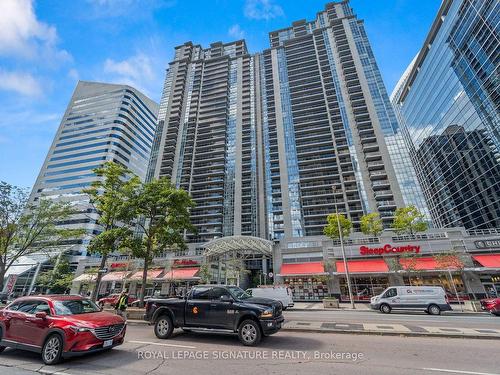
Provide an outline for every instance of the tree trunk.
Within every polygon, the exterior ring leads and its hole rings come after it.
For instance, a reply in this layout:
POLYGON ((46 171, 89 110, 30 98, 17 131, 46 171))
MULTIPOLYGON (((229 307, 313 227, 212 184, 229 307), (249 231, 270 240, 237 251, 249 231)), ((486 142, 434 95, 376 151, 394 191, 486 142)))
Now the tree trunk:
POLYGON ((0 292, 3 291, 4 285, 4 279, 6 271, 5 266, 6 265, 2 264, 0 266, 0 292))
POLYGON ((144 301, 145 293, 147 278, 147 273, 149 264, 149 260, 148 257, 145 257, 144 262, 144 266, 142 278, 141 293, 139 305, 139 307, 143 308, 144 306, 144 301))
POLYGON ((100 271, 105 267, 107 259, 107 255, 103 255, 101 259, 101 261, 96 280, 94 290, 93 290, 91 298, 93 302, 95 302, 97 298, 99 292, 101 280, 103 275, 100 271))

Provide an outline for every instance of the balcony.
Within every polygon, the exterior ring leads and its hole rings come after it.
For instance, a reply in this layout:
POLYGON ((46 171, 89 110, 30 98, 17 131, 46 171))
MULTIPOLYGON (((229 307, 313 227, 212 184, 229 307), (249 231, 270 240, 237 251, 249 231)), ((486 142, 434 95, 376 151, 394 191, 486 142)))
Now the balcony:
POLYGON ((385 179, 387 178, 387 174, 386 172, 382 170, 383 171, 373 171, 369 173, 370 177, 370 179, 374 180, 381 179, 385 179))

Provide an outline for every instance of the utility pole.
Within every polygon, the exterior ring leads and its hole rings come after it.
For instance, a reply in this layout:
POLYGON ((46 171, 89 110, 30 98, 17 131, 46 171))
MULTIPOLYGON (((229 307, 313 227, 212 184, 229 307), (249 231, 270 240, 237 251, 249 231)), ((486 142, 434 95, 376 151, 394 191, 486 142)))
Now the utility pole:
POLYGON ((335 213, 336 213, 339 236, 340 241, 343 260, 345 272, 347 282, 349 297, 352 310, 356 308, 355 307, 353 296, 352 289, 346 256, 343 239, 343 236, 341 228, 338 212, 336 194, 336 188, 337 187, 333 186, 333 191, 335 206, 335 213))

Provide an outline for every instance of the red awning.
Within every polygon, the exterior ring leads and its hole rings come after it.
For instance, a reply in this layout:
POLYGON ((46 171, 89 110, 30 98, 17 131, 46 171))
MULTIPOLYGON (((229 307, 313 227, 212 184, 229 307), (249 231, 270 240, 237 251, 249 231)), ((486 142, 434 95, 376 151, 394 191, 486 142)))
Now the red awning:
POLYGON ((475 255, 474 254, 473 259, 480 263, 483 266, 489 268, 500 268, 500 254, 483 254, 481 255, 475 255))
MULTIPOLYGON (((408 269, 421 270, 425 271, 426 270, 437 270, 442 269, 434 258, 430 257, 425 258, 405 259, 400 259, 400 263, 404 270, 408 269)), ((456 267, 449 267, 452 269, 456 269, 456 267)))
POLYGON ((199 269, 198 267, 191 267, 189 268, 182 268, 172 269, 169 271, 165 273, 165 275, 160 279, 175 280, 182 280, 199 279, 199 277, 195 276, 198 273, 199 269))
MULTIPOLYGON (((115 272, 111 272, 107 274, 102 277, 102 281, 121 281, 126 278, 127 275, 130 274, 130 271, 119 271, 115 272)), ((141 277, 142 279, 142 275, 141 273, 141 277)))
MULTIPOLYGON (((150 280, 158 278, 160 274, 165 270, 161 269, 153 269, 147 271, 147 280, 150 280)), ((141 271, 138 271, 132 275, 129 279, 132 280, 142 280, 143 273, 142 269, 141 271)))
MULTIPOLYGON (((384 272, 388 272, 389 270, 388 266, 383 259, 374 259, 372 260, 352 260, 347 262, 349 271, 351 273, 363 273, 384 272)), ((336 261, 336 266, 337 272, 341 273, 345 273, 344 261, 336 261)))
POLYGON ((307 263, 292 263, 282 264, 280 274, 282 276, 305 275, 312 275, 325 274, 324 266, 322 262, 311 262, 307 263))

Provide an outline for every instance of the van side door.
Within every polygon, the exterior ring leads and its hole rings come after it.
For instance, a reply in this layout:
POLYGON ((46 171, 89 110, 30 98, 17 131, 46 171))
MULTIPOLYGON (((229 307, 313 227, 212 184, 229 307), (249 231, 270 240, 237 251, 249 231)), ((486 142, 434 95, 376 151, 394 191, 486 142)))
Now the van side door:
POLYGON ((384 299, 389 303, 391 307, 398 307, 400 304, 400 296, 398 295, 398 291, 396 287, 392 287, 387 290, 382 297, 384 299))

